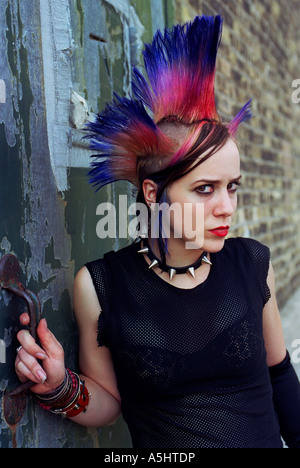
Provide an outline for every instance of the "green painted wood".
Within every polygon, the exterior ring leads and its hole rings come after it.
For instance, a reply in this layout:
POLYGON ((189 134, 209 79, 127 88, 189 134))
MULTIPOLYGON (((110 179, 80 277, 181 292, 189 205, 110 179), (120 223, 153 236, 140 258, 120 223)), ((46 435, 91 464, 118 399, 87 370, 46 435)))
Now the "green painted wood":
MULTIPOLYGON (((105 251, 123 246, 127 240, 99 239, 96 234, 96 209, 99 202, 117 199, 119 193, 130 193, 130 187, 125 182, 95 195, 86 178, 89 153, 78 144, 79 130, 64 122, 60 115, 55 115, 57 126, 54 136, 68 142, 73 166, 78 151, 83 162, 74 167, 62 166, 55 172, 51 149, 51 130, 48 117, 54 112, 49 103, 53 97, 49 92, 50 74, 46 82, 43 66, 47 64, 42 45, 45 35, 42 9, 51 5, 49 47, 56 47, 60 52, 55 58, 65 76, 54 77, 60 94, 53 101, 58 109, 71 110, 71 94, 73 90, 86 100, 90 112, 101 110, 114 91, 123 95, 128 91, 132 58, 140 61, 141 33, 136 31, 138 40, 129 41, 128 33, 131 20, 127 14, 132 10, 143 27, 145 39, 149 39, 152 34, 151 9, 154 3, 147 0, 146 8, 143 0, 110 0, 62 0, 59 4, 69 22, 60 25, 60 11, 52 10, 59 3, 45 0, 2 0, 0 20, 0 79, 5 85, 5 96, 0 95, 0 138, 1 158, 0 181, 0 255, 15 253, 21 265, 21 278, 24 284, 38 295, 41 301, 42 315, 47 318, 50 327, 65 348, 67 365, 77 370, 78 340, 72 305, 72 288, 75 274, 87 261, 102 256, 105 251), (67 173, 68 185, 65 190, 58 190, 59 173, 67 173), (69 31, 71 47, 64 49, 65 31, 69 31), (90 34, 100 37, 103 41, 92 39, 90 34)), ((8 292, 0 291, 0 342, 5 344, 5 362, 0 364, 1 409, 0 448, 19 447, 67 447, 130 447, 130 439, 126 425, 121 417, 115 424, 104 428, 92 429, 81 427, 68 420, 63 420, 41 409, 29 395, 22 419, 14 426, 6 421, 2 406, 3 393, 17 384, 14 368, 17 344, 15 337, 19 327, 19 314, 26 309, 25 303, 8 292)))

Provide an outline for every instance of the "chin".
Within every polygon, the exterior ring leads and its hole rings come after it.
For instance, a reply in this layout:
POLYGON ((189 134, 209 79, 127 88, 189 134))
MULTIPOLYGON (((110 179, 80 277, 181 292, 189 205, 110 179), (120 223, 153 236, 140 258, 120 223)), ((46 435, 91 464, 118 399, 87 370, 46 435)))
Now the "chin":
POLYGON ((216 253, 220 252, 223 248, 225 243, 226 238, 218 238, 220 239, 216 239, 212 240, 213 239, 205 240, 202 249, 210 253, 216 253))
POLYGON ((209 253, 217 253, 223 249, 225 241, 225 238, 218 238, 214 239, 205 239, 204 242, 198 242, 189 240, 185 240, 185 248, 188 250, 203 250, 209 253))

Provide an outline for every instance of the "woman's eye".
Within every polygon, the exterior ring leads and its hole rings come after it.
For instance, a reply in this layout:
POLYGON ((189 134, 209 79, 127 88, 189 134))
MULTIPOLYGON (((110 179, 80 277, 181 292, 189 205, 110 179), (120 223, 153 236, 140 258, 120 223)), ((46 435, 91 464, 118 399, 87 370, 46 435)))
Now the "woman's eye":
POLYGON ((238 188, 241 184, 242 183, 236 182, 232 182, 234 183, 230 183, 228 186, 228 190, 232 192, 236 192, 238 188))
POLYGON ((213 192, 213 187, 210 185, 204 185, 199 187, 195 190, 199 193, 202 194, 209 194, 213 192))

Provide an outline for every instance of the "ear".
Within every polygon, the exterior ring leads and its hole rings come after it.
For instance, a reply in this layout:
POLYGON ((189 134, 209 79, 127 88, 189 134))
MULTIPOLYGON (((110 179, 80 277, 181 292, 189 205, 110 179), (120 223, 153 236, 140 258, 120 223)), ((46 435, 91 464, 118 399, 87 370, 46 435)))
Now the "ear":
POLYGON ((145 200, 148 206, 151 207, 151 203, 152 204, 156 202, 156 198, 158 187, 156 183, 150 179, 145 179, 142 186, 145 200))

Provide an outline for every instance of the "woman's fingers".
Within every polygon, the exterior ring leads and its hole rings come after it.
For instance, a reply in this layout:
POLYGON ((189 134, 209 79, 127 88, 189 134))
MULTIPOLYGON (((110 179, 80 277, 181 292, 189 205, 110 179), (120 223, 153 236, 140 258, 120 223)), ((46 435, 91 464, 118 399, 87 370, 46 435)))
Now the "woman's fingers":
POLYGON ((36 383, 44 383, 47 377, 43 369, 39 364, 37 360, 26 352, 21 346, 18 350, 18 354, 15 365, 16 371, 19 377, 22 382, 26 381, 26 379, 30 380, 36 383))
POLYGON ((48 328, 46 320, 42 319, 39 323, 37 330, 37 332, 41 345, 47 356, 55 360, 64 360, 64 352, 62 346, 53 334, 48 328))
POLYGON ((41 346, 39 346, 31 335, 28 330, 23 330, 19 331, 17 336, 18 340, 25 350, 30 354, 38 359, 44 360, 48 357, 59 360, 63 359, 64 355, 63 349, 61 345, 50 330, 48 329, 46 320, 42 319, 39 323, 37 331, 41 346))
POLYGON ((18 332, 17 336, 18 340, 22 347, 27 353, 36 358, 42 360, 46 359, 47 355, 43 349, 36 343, 34 339, 27 330, 22 330, 18 332))
MULTIPOLYGON (((30 390, 40 393, 44 393, 58 387, 64 379, 65 373, 64 352, 63 348, 52 332, 48 329, 46 320, 42 319, 39 323, 37 329, 37 334, 41 345, 38 345, 27 329, 19 331, 17 336, 21 346, 18 349, 18 354, 15 365, 19 379, 24 383, 24 378, 28 379, 38 384, 30 390)), ((24 313, 24 324, 27 320, 27 317, 24 313)))
MULTIPOLYGON (((17 357, 15 361, 15 370, 18 377, 21 382, 24 383, 29 380, 33 380, 28 376, 27 376, 22 372, 28 373, 28 369, 27 368, 25 369, 18 356, 17 357)), ((32 378, 34 377, 33 375, 32 378)))
POLYGON ((20 321, 23 326, 28 326, 30 322, 30 317, 28 313, 22 313, 20 317, 20 321))

